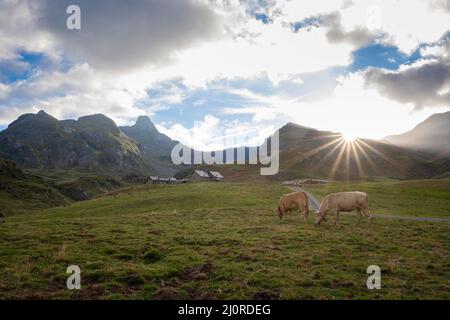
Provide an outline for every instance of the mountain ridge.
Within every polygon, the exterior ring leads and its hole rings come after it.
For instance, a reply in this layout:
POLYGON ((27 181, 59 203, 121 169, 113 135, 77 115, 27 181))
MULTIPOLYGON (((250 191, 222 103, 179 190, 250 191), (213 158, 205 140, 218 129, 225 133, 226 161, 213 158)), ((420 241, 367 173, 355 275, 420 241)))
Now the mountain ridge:
MULTIPOLYGON (((19 166, 46 170, 57 169, 77 169, 90 171, 130 173, 172 175, 186 167, 174 166, 170 158, 171 150, 178 142, 159 132, 148 116, 139 116, 132 126, 117 126, 113 120, 102 114, 87 115, 74 120, 59 120, 41 110, 37 113, 21 115, 4 130, 0 132, 0 157, 15 161, 19 166)), ((290 122, 278 129, 280 140, 280 173, 274 179, 286 179, 301 176, 307 177, 345 179, 364 179, 376 176, 387 176, 407 179, 431 177, 445 173, 449 169, 440 162, 433 162, 433 155, 427 150, 419 151, 406 147, 380 141, 361 139, 351 142, 346 141, 341 134, 328 131, 322 131, 290 122)), ((245 169, 240 172, 245 176, 245 169)))
POLYGON ((121 172, 136 171, 146 173, 155 173, 150 163, 143 161, 140 155, 142 151, 140 145, 124 134, 111 119, 101 114, 90 115, 81 117, 77 120, 58 120, 41 110, 36 114, 26 114, 21 116, 4 130, 0 132, 0 157, 15 161, 19 166, 27 168, 36 168, 44 170, 61 169, 75 169, 91 171, 96 170, 100 171, 117 170, 121 172))
POLYGON ((396 145, 421 150, 433 151, 442 157, 450 156, 450 111, 446 112, 433 114, 422 122, 418 124, 412 129, 401 134, 388 136, 384 138, 384 140, 396 145))

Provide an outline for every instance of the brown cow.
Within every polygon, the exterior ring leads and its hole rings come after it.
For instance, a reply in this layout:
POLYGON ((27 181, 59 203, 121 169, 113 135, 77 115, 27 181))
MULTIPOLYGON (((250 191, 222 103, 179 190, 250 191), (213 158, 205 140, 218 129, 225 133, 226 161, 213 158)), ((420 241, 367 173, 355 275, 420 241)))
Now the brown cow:
POLYGON ((324 220, 327 213, 335 214, 335 223, 338 227, 339 223, 339 212, 350 212, 356 209, 358 214, 357 225, 361 221, 362 214, 368 218, 370 222, 371 217, 369 213, 368 202, 368 195, 364 192, 352 191, 354 192, 345 192, 333 193, 326 196, 322 201, 320 205, 319 211, 316 212, 317 215, 316 224, 320 224, 321 221, 324 220))
POLYGON ((297 209, 303 213, 306 221, 309 213, 309 203, 307 194, 304 192, 292 192, 294 193, 285 194, 281 196, 279 202, 277 210, 280 219, 282 219, 284 214, 290 213, 294 210, 297 209))
POLYGON ((4 214, 0 212, 0 225, 4 223, 5 223, 6 219, 4 214))

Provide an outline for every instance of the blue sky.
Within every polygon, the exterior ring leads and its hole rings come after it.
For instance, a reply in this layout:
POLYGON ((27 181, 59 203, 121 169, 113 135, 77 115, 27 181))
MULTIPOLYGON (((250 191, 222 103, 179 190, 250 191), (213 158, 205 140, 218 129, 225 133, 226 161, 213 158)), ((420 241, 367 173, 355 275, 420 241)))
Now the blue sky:
POLYGON ((213 138, 247 128, 266 134, 290 121, 324 130, 331 130, 369 138, 377 138, 408 130, 431 114, 449 109, 446 92, 449 88, 448 23, 450 13, 444 2, 423 0, 375 1, 363 0, 359 2, 318 0, 315 4, 292 1, 261 1, 218 2, 213 5, 177 0, 171 2, 145 1, 122 8, 121 1, 112 6, 105 0, 96 1, 78 0, 83 19, 82 29, 72 33, 65 28, 65 8, 70 1, 62 0, 55 4, 48 0, 43 0, 33 7, 11 2, 0 4, 0 130, 21 114, 42 109, 59 118, 76 118, 85 114, 103 113, 112 118, 120 125, 131 124, 138 115, 148 114, 162 132, 192 145, 199 144, 198 136, 213 138), (430 69, 437 75, 424 82, 430 69), (422 88, 413 94, 407 94, 409 88, 422 88), (23 17, 21 25, 14 22, 17 16, 23 17), (392 120, 392 115, 400 117, 402 122, 392 120), (368 118, 375 120, 369 125, 364 125, 368 118))
POLYGON ((319 71, 299 75, 302 81, 301 83, 290 81, 281 81, 275 85, 265 74, 249 79, 241 78, 237 79, 216 81, 209 84, 208 88, 192 90, 178 81, 166 83, 157 88, 148 91, 148 98, 141 101, 143 105, 162 98, 169 93, 164 88, 175 86, 186 96, 181 103, 166 103, 163 110, 157 112, 151 118, 156 122, 163 122, 168 124, 179 123, 185 126, 192 126, 198 120, 209 114, 219 117, 224 120, 231 121, 236 118, 242 121, 251 121, 251 115, 246 114, 236 116, 221 113, 222 108, 238 108, 242 106, 258 105, 258 102, 246 96, 239 95, 238 93, 228 92, 229 89, 245 89, 263 96, 281 95, 287 97, 305 99, 333 91, 337 84, 337 78, 372 67, 394 70, 403 64, 412 64, 421 58, 420 51, 416 50, 410 56, 399 51, 396 47, 377 44, 371 44, 352 52, 352 63, 346 66, 338 66, 319 71))
POLYGON ((352 52, 353 62, 350 67, 350 69, 353 73, 368 67, 383 68, 392 70, 396 70, 400 66, 404 64, 411 64, 422 58, 419 48, 410 54, 406 54, 400 51, 397 47, 388 45, 378 44, 371 44, 352 52))
POLYGON ((6 60, 0 61, 0 77, 1 83, 10 84, 19 81, 25 80, 31 77, 36 70, 40 68, 45 68, 48 61, 45 57, 45 53, 40 52, 36 52, 18 51, 16 59, 10 60, 6 60))

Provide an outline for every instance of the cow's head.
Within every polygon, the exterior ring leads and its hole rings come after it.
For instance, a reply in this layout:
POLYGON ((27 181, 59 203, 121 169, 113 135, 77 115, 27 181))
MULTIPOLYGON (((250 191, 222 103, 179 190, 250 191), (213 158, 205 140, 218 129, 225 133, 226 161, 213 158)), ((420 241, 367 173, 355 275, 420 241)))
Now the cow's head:
POLYGON ((280 220, 282 220, 283 216, 283 213, 279 205, 277 208, 277 212, 280 220))
POLYGON ((321 212, 317 210, 316 212, 315 210, 315 214, 316 218, 315 222, 318 226, 320 224, 323 219, 324 221, 324 217, 321 217, 323 216, 319 213, 321 212))

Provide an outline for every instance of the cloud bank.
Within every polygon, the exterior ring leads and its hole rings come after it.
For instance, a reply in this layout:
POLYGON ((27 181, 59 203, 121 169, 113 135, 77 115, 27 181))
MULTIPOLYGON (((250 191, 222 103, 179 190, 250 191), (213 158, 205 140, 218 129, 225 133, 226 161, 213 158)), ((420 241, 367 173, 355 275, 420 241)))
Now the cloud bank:
MULTIPOLYGON (((226 133, 235 128, 251 128, 263 132, 267 128, 273 129, 293 119, 301 124, 322 128, 327 125, 334 130, 350 130, 356 126, 346 120, 353 117, 364 123, 364 112, 371 114, 376 111, 375 101, 380 104, 378 111, 385 117, 395 110, 404 121, 401 126, 410 128, 419 120, 435 111, 449 106, 448 24, 450 13, 448 0, 377 0, 340 1, 318 0, 313 2, 282 0, 250 1, 228 0, 138 0, 131 2, 115 0, 41 0, 2 0, 0 4, 0 127, 5 126, 22 113, 44 109, 59 118, 75 118, 84 114, 104 113, 120 124, 128 124, 141 114, 151 115, 160 128, 177 137, 201 135, 211 137, 226 133), (82 15, 82 30, 66 30, 66 7, 70 4, 80 5, 82 15)), ((381 133, 361 126, 359 135, 373 137, 399 132, 386 121, 381 133)), ((204 145, 199 138, 191 138, 198 143, 204 145)))

